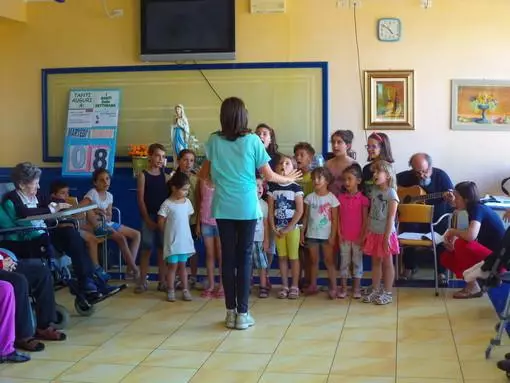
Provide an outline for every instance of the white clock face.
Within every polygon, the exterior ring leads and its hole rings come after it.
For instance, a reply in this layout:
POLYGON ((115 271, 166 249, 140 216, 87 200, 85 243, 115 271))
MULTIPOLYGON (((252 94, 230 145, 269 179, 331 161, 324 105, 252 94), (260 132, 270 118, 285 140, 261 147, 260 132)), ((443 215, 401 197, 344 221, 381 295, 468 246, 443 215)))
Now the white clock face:
POLYGON ((401 24, 399 19, 380 19, 378 23, 378 36, 379 40, 384 41, 396 41, 400 40, 401 34, 401 24))

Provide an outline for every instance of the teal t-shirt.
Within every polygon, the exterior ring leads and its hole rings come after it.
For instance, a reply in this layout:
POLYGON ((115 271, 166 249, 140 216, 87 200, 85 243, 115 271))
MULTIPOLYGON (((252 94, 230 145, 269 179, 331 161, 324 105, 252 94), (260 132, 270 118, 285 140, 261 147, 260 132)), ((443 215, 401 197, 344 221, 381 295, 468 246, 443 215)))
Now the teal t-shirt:
POLYGON ((254 134, 248 134, 233 141, 229 141, 218 134, 212 134, 205 146, 207 159, 211 162, 211 176, 216 188, 212 204, 212 216, 217 219, 252 220, 261 218, 262 214, 258 200, 255 170, 260 168, 269 162, 270 158, 265 149, 259 137, 254 134))

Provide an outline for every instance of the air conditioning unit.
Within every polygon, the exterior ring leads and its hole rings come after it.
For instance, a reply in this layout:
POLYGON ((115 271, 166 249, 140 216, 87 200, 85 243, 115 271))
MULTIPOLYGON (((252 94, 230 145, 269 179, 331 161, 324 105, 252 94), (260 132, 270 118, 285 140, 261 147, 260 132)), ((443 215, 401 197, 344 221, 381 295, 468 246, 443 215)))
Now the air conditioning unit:
POLYGON ((285 13, 286 7, 286 0, 251 0, 250 5, 250 12, 253 14, 281 13, 285 13))

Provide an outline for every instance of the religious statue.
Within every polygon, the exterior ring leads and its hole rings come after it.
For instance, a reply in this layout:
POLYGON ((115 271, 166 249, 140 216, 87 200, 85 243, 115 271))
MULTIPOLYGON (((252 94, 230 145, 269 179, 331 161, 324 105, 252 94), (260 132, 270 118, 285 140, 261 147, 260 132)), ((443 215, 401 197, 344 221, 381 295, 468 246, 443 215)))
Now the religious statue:
POLYGON ((175 114, 173 122, 171 128, 171 143, 173 159, 174 164, 178 163, 177 162, 177 157, 181 150, 188 148, 188 143, 190 135, 190 130, 189 125, 184 109, 183 105, 179 104, 174 107, 175 114))

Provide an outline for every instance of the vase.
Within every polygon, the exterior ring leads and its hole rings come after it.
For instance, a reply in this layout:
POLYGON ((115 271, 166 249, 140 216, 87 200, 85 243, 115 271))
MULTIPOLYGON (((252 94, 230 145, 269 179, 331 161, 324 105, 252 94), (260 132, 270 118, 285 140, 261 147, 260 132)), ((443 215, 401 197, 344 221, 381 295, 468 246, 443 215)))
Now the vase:
POLYGON ((139 174, 148 168, 148 157, 132 157, 132 161, 133 175, 134 178, 137 178, 139 174))
POLYGON ((478 104, 477 107, 482 113, 481 118, 475 120, 475 122, 480 123, 486 124, 490 122, 489 121, 486 117, 486 113, 489 108, 489 105, 487 104, 478 104))

